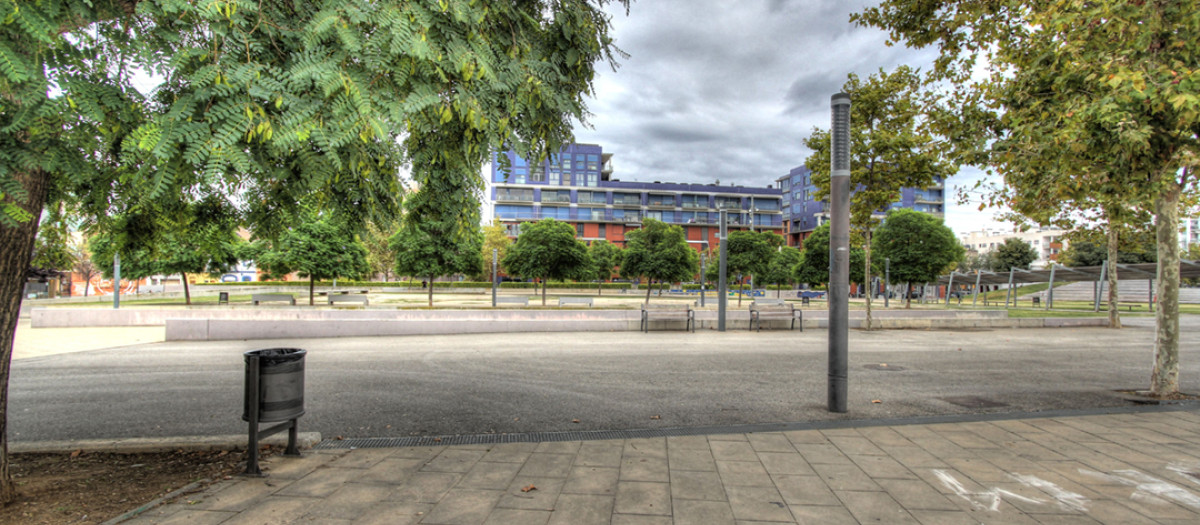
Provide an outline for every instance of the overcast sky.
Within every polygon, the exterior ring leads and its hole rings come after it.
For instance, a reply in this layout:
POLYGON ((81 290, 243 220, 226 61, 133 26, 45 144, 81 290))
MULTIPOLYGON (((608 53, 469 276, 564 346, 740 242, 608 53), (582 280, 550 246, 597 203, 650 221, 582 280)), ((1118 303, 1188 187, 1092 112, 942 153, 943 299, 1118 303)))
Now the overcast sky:
MULTIPOLYGON (((840 91, 850 72, 863 77, 904 64, 925 68, 933 58, 932 52, 885 46, 885 33, 851 24, 849 14, 877 2, 858 0, 634 0, 627 17, 622 7, 612 7, 615 44, 630 55, 616 72, 600 66, 594 99, 589 102, 590 127, 576 126, 576 142, 600 144, 613 157, 614 177, 623 180, 736 184, 765 187, 805 162, 810 152, 802 143, 815 127, 828 128, 830 96, 840 91)), ((947 222, 958 234, 992 225, 993 210, 979 212, 976 205, 958 205, 953 187, 973 184, 980 175, 973 169, 947 181, 947 222)))

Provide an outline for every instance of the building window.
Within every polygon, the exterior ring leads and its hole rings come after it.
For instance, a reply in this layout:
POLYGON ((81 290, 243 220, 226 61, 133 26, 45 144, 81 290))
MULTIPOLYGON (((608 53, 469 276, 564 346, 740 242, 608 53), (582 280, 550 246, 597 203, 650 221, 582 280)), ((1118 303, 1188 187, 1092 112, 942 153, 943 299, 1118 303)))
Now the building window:
POLYGON ((606 225, 604 224, 599 224, 598 227, 598 237, 604 239, 602 238, 606 238, 606 225))
POLYGON ((551 168, 549 174, 549 185, 561 185, 561 175, 560 171, 556 168, 551 168))
POLYGON ((543 190, 541 193, 542 197, 541 202, 546 203, 570 203, 570 190, 565 190, 557 191, 543 190))
POLYGON ((641 198, 639 194, 614 193, 613 198, 614 204, 625 205, 641 205, 641 198))
POLYGON ((584 225, 585 224, 579 223, 575 225, 576 229, 577 237, 582 237, 584 234, 584 225))
POLYGON ((529 188, 509 188, 503 187, 501 188, 497 188, 497 194, 496 199, 506 201, 514 201, 533 202, 533 190, 529 188))
POLYGON ((537 167, 531 171, 529 180, 532 182, 546 182, 546 177, 545 168, 537 167))

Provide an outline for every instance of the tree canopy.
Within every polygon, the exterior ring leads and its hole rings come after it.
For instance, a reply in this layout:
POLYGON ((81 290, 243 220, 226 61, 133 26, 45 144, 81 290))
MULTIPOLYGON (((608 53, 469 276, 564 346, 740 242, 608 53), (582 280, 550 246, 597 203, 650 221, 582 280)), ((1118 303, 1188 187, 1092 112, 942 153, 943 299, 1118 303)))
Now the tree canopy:
POLYGON ((281 276, 296 272, 309 279, 309 304, 313 305, 315 280, 332 279, 345 277, 356 278, 370 273, 366 249, 348 230, 344 225, 338 225, 331 217, 315 217, 298 224, 279 235, 277 241, 257 243, 254 252, 258 267, 270 275, 281 276))
MULTIPOLYGON (((593 241, 589 248, 589 255, 593 263, 591 278, 601 282, 610 280, 617 268, 622 264, 623 254, 622 248, 605 240, 593 241)), ((598 286, 598 293, 601 293, 602 287, 598 286)))
MULTIPOLYGON (((830 226, 828 222, 817 227, 804 242, 799 264, 793 268, 795 275, 796 281, 812 285, 820 285, 828 283, 830 278, 830 226)), ((849 280, 860 284, 864 282, 864 275, 865 253, 862 247, 851 245, 849 259, 849 280)))
POLYGON ((944 225, 941 219, 925 213, 907 209, 894 209, 889 212, 875 234, 874 247, 878 255, 890 260, 890 277, 896 282, 922 283, 936 281, 937 277, 949 271, 952 265, 965 259, 965 248, 959 243, 952 230, 944 225))
POLYGON ((1010 237, 997 247, 991 255, 991 265, 993 271, 1007 271, 1011 268, 1030 269, 1030 265, 1038 258, 1038 253, 1030 244, 1018 238, 1010 237))
POLYGON ((646 278, 647 290, 646 302, 649 303, 652 281, 667 282, 683 281, 693 279, 698 271, 699 257, 696 251, 689 246, 682 228, 678 225, 669 225, 659 220, 647 218, 643 222, 641 228, 626 232, 626 245, 620 269, 620 275, 625 278, 646 278))
POLYGON ((796 282, 794 269, 801 260, 801 253, 799 249, 789 246, 780 246, 772 255, 766 271, 759 277, 763 284, 773 284, 777 286, 777 298, 780 294, 783 285, 790 285, 796 282))
POLYGON ((546 304, 546 287, 549 280, 580 279, 590 278, 594 268, 586 246, 575 237, 576 230, 569 224, 550 218, 545 218, 535 223, 524 223, 521 227, 521 232, 516 241, 510 246, 504 259, 504 266, 509 273, 524 278, 537 278, 542 280, 542 305, 546 304))
POLYGON ((485 272, 489 277, 489 282, 494 282, 495 276, 492 272, 492 253, 494 249, 497 254, 497 264, 502 272, 503 268, 501 263, 506 255, 508 247, 512 245, 513 241, 508 235, 503 224, 498 219, 494 219, 491 225, 483 227, 482 232, 483 236, 482 253, 485 268, 485 272))

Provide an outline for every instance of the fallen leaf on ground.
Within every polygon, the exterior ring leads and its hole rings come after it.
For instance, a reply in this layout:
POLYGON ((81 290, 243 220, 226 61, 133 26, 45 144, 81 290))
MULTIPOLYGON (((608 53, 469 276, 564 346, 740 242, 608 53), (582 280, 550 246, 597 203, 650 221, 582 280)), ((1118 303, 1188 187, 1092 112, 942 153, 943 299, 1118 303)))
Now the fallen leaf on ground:
POLYGON ((83 451, 80 449, 73 451, 70 455, 71 458, 75 458, 79 457, 82 453, 82 452, 83 451))
POLYGON ((339 435, 334 438, 336 440, 344 440, 344 437, 339 435))
POLYGON ((578 419, 574 419, 573 418, 572 423, 576 423, 576 424, 580 423, 580 420, 578 419))
POLYGON ((877 399, 870 401, 874 404, 881 404, 882 402, 881 400, 877 399))
POLYGON ((531 491, 537 490, 537 488, 532 484, 529 485, 521 489, 521 492, 526 493, 530 492, 531 491))
POLYGON ((662 416, 656 415, 650 417, 651 420, 660 420, 662 416))

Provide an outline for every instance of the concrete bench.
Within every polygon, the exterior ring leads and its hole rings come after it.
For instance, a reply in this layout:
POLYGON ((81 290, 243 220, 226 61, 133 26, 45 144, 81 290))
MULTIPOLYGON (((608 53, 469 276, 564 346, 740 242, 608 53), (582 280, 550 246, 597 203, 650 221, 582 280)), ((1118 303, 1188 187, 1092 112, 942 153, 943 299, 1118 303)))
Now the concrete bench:
POLYGON ((558 306, 563 307, 569 305, 585 305, 588 307, 594 307, 593 298, 589 297, 560 297, 558 300, 558 306))
POLYGON ((366 295, 328 295, 327 304, 332 305, 336 303, 348 303, 355 302, 360 303, 365 306, 370 304, 366 295))
POLYGON ((528 306, 529 296, 497 296, 495 300, 497 305, 502 304, 517 304, 523 306, 528 306))
POLYGON ((295 297, 291 294, 273 293, 266 294, 252 294, 251 299, 253 305, 259 305, 260 302, 288 302, 292 305, 296 305, 295 297))
POLYGON ((650 320, 680 320, 686 322, 685 330, 694 332, 694 311, 690 304, 641 304, 641 330, 648 333, 650 320))
POLYGON ((753 331, 756 324, 760 332, 763 319, 787 319, 791 320, 791 329, 795 329, 797 318, 801 321, 801 331, 803 331, 802 310, 796 310, 793 304, 777 299, 757 299, 749 306, 750 318, 750 329, 753 331))
POLYGON ((1138 308, 1142 307, 1146 303, 1130 302, 1121 302, 1119 301, 1116 303, 1118 308, 1126 307, 1128 311, 1132 311, 1134 308, 1138 308))
POLYGON ((360 294, 366 294, 370 291, 366 290, 330 290, 328 291, 320 291, 316 292, 316 295, 321 296, 331 296, 339 294, 346 295, 355 293, 360 294))

